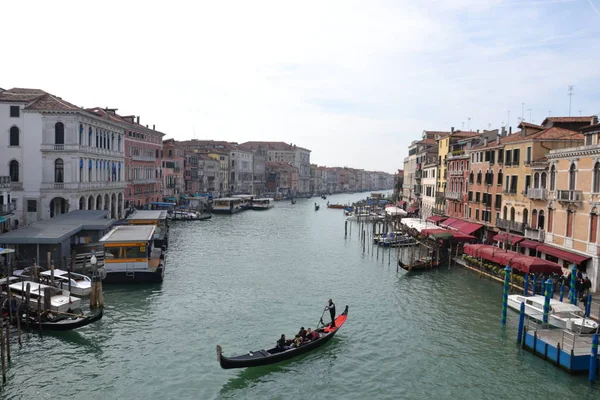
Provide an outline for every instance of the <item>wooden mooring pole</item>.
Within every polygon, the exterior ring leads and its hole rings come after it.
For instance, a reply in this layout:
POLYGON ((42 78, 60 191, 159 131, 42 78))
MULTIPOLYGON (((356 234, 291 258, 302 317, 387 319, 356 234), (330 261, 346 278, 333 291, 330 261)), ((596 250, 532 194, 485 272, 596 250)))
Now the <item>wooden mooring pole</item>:
POLYGON ((2 372, 2 380, 3 384, 6 384, 6 368, 5 349, 5 343, 3 331, 4 329, 4 325, 3 327, 4 321, 0 319, 0 353, 2 372))

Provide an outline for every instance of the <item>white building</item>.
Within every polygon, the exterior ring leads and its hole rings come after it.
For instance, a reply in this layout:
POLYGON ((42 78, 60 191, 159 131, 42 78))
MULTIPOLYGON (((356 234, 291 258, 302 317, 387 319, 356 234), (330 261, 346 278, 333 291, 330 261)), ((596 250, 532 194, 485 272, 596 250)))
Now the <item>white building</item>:
POLYGON ((12 186, 10 176, 6 175, 7 176, 0 176, 0 234, 4 233, 11 230, 12 226, 12 219, 14 216, 13 212, 15 207, 14 203, 11 202, 11 188, 12 186))
POLYGON ((110 210, 112 218, 121 218, 123 214, 125 181, 124 176, 124 129, 117 124, 101 118, 42 90, 15 88, 0 92, 0 131, 6 143, 0 145, 0 175, 10 175, 12 193, 11 202, 15 208, 13 228, 26 225, 76 209, 95 210, 110 210))
POLYGON ((433 214, 433 210, 435 207, 435 198, 437 179, 437 164, 432 164, 424 165, 421 181, 422 188, 421 189, 422 196, 421 217, 423 218, 427 218, 433 214))

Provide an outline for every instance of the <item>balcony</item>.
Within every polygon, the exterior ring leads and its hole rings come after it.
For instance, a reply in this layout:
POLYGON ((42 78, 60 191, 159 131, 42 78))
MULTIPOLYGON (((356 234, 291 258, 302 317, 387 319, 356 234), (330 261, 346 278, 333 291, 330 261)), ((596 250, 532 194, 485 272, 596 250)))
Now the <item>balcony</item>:
POLYGON ((0 206, 0 216, 11 214, 15 209, 15 204, 9 203, 11 204, 1 205, 0 206))
POLYGON ((138 179, 132 179, 132 183, 135 184, 152 184, 157 183, 157 179, 155 178, 142 178, 138 179))
POLYGON ((462 193, 460 192, 446 192, 445 197, 447 198, 445 199, 461 200, 462 198, 462 193))
POLYGON ((503 230, 508 230, 517 232, 524 233, 525 229, 525 224, 514 221, 510 221, 503 219, 497 218, 497 222, 496 223, 498 227, 499 228, 503 230))
POLYGON ((530 199, 533 200, 539 200, 546 201, 548 198, 548 192, 546 188, 528 188, 525 195, 530 199))
POLYGON ((93 191, 105 189, 125 189, 127 182, 123 181, 116 181, 106 182, 99 181, 97 182, 69 182, 65 183, 53 182, 41 183, 41 191, 73 190, 78 191, 93 191))
POLYGON ((532 228, 530 227, 526 227, 525 230, 525 238, 535 240, 540 242, 544 242, 545 236, 545 231, 541 229, 532 228))
POLYGON ((557 199, 559 202, 572 203, 578 203, 582 202, 583 198, 583 192, 578 190, 558 190, 557 193, 557 199))
POLYGON ((124 156, 123 152, 115 150, 80 145, 78 144, 41 144, 41 152, 72 152, 85 153, 105 156, 122 157, 124 156))
POLYGON ((453 171, 449 171, 450 176, 464 176, 464 170, 451 170, 453 171))
POLYGON ((0 176, 0 188, 11 188, 11 180, 10 176, 0 176))
POLYGON ((156 162, 157 160, 157 158, 153 156, 136 155, 132 155, 131 158, 131 159, 135 161, 139 161, 156 162))
POLYGON ((23 183, 21 182, 11 182, 10 185, 11 189, 14 190, 23 190, 23 183))

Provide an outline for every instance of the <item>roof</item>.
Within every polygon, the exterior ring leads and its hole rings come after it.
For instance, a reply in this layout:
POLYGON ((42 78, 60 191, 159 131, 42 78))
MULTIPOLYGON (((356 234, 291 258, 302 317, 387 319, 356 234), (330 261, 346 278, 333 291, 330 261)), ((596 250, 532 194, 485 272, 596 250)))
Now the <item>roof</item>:
POLYGON ((581 132, 587 132, 591 131, 600 130, 600 123, 595 123, 597 124, 590 125, 580 129, 581 132))
POLYGON ((526 122, 522 122, 517 126, 520 128, 524 128, 522 127, 529 128, 533 128, 542 130, 544 127, 540 125, 538 125, 531 123, 526 122))
POLYGON ((549 122, 569 123, 576 122, 590 122, 593 116, 581 116, 577 117, 547 117, 542 123, 543 127, 544 126, 549 122))
POLYGON ((131 129, 143 132, 144 133, 149 133, 158 134, 163 136, 167 135, 163 133, 154 129, 149 128, 136 122, 131 122, 126 116, 122 116, 116 113, 116 109, 107 109, 99 107, 95 107, 91 108, 87 108, 86 111, 87 111, 101 117, 124 125, 131 129))
POLYGON ((48 93, 44 91, 39 89, 13 88, 8 90, 0 92, 0 101, 5 102, 30 102, 48 93))
POLYGON ((289 151, 302 150, 310 152, 308 149, 291 144, 288 144, 284 142, 259 141, 251 141, 243 143, 239 145, 254 151, 262 147, 267 149, 277 151, 289 151))
POLYGON ((149 241, 153 236, 155 229, 155 225, 123 225, 121 226, 117 226, 99 240, 99 242, 105 243, 124 242, 130 242, 149 241))
POLYGON ((58 244, 83 230, 105 230, 110 228, 116 220, 104 218, 109 215, 109 211, 105 210, 92 211, 84 210, 76 210, 59 216, 38 222, 16 230, 0 235, 0 243, 5 244, 58 244))
POLYGON ((541 141, 544 140, 570 140, 568 141, 579 140, 583 142, 584 138, 583 134, 573 130, 552 126, 530 134, 525 136, 521 135, 522 131, 518 131, 507 136, 500 137, 500 144, 498 144, 496 140, 489 141, 487 145, 476 146, 471 150, 496 147, 499 145, 504 145, 535 140, 541 141))
POLYGON ((167 214, 166 210, 136 210, 133 214, 128 217, 127 220, 151 220, 166 219, 166 214, 167 214))

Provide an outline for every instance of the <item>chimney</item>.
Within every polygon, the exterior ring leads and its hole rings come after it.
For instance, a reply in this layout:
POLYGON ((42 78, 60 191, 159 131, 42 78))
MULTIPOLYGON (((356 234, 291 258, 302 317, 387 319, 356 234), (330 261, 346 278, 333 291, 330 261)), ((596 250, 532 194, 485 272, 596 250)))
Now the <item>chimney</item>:
POLYGON ((454 127, 451 127, 451 133, 454 133, 454 127))
POLYGON ((480 131, 478 128, 476 132, 479 133, 480 131))
POLYGON ((501 130, 500 136, 505 136, 506 132, 506 128, 503 126, 502 125, 501 130))
POLYGON ((500 141, 501 135, 497 135, 496 138, 496 144, 500 144, 500 141))
POLYGON ((488 144, 488 138, 486 137, 484 137, 484 146, 487 146, 488 144))
POLYGON ((136 123, 139 124, 140 122, 140 118, 138 115, 136 118, 136 123))
POLYGON ((153 124, 153 128, 151 129, 155 130, 155 124, 153 124))
POLYGON ((512 133, 512 125, 511 127, 510 125, 508 134, 511 135, 512 133))
POLYGON ((598 123, 598 116, 595 115, 591 117, 591 125, 599 124, 598 123))

